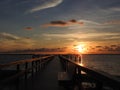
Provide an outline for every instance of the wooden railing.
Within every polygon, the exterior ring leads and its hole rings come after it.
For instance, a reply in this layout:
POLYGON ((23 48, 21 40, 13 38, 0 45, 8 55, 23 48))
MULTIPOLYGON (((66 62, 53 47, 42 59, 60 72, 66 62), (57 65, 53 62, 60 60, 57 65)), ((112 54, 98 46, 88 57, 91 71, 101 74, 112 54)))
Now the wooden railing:
MULTIPOLYGON (((80 82, 81 84, 81 71, 85 72, 88 77, 90 77, 97 82, 97 80, 99 85, 98 89, 95 90, 102 90, 101 87, 102 89, 104 85, 109 87, 113 89, 114 90, 120 90, 120 79, 117 78, 113 76, 103 72, 90 68, 89 68, 82 66, 78 63, 73 60, 72 61, 69 57, 68 59, 68 56, 64 56, 60 55, 60 59, 61 59, 65 69, 69 74, 69 71, 73 71, 68 69, 72 66, 69 65, 72 64, 74 65, 74 76, 76 74, 78 78, 77 78, 80 82)), ((72 74, 71 72, 70 74, 72 74)))
POLYGON ((7 83, 11 83, 9 82, 16 80, 20 80, 18 79, 22 76, 24 76, 25 80, 26 79, 28 78, 28 74, 30 74, 30 72, 33 76, 34 72, 40 71, 39 70, 45 66, 47 62, 48 62, 55 56, 51 55, 48 55, 50 56, 46 56, 35 58, 25 60, 21 60, 5 64, 0 64, 0 71, 3 72, 1 71, 6 71, 5 68, 13 67, 13 65, 16 69, 15 71, 14 69, 14 74, 4 78, 5 79, 1 79, 0 77, 1 81, 0 79, 0 86, 2 86, 7 83))

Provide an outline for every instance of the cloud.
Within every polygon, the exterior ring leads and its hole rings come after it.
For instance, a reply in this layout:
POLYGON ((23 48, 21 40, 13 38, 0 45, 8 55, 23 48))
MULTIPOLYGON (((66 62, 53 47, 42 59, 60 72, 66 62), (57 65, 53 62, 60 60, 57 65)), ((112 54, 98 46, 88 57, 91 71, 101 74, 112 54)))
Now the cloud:
POLYGON ((8 33, 2 32, 4 33, 0 33, 0 39, 5 39, 12 40, 16 40, 21 39, 19 37, 8 33))
POLYGON ((116 43, 117 44, 113 44, 109 43, 109 45, 107 41, 106 45, 104 42, 104 44, 100 43, 102 44, 98 43, 100 44, 96 46, 96 45, 89 46, 88 49, 89 51, 93 51, 93 47, 94 49, 94 51, 98 53, 111 54, 120 54, 120 44, 116 43))
POLYGON ((43 34, 43 36, 49 38, 47 37, 52 38, 57 38, 71 40, 69 39, 73 40, 82 41, 80 40, 85 41, 109 41, 107 40, 115 41, 113 40, 118 41, 119 41, 120 37, 120 33, 112 33, 108 32, 110 33, 105 32, 107 33, 103 32, 99 33, 96 32, 92 33, 94 32, 90 33, 85 33, 80 32, 76 33, 68 33, 64 34, 60 33, 62 34, 55 33, 57 34, 53 33, 49 34, 50 33, 43 34))
POLYGON ((23 53, 21 52, 26 53, 35 53, 33 52, 38 53, 43 53, 41 54, 46 53, 62 53, 66 51, 67 47, 63 47, 61 48, 43 48, 31 49, 17 50, 10 51, 8 52, 17 53, 23 53))
MULTIPOLYGON (((75 25, 68 27, 68 29, 73 30, 83 29, 87 31, 92 29, 93 30, 97 31, 95 30, 99 29, 103 29, 112 28, 114 26, 106 24, 111 22, 107 22, 103 23, 89 20, 79 20, 77 21, 82 23, 82 21, 84 25, 82 27, 79 25, 75 25)), ((115 24, 119 23, 119 19, 118 21, 114 21, 114 24, 117 23, 115 24)))
POLYGON ((69 21, 73 23, 74 23, 78 22, 74 19, 70 20, 69 21))
POLYGON ((115 50, 120 52, 120 45, 116 47, 115 50))
POLYGON ((110 51, 117 51, 118 52, 119 51, 120 53, 120 45, 115 45, 115 47, 108 46, 104 46, 103 50, 110 51))
POLYGON ((114 7, 109 9, 113 10, 111 11, 120 11, 120 7, 114 7))
POLYGON ((110 6, 109 5, 107 9, 112 11, 115 12, 119 12, 120 10, 120 2, 119 1, 115 3, 112 3, 110 6))
POLYGON ((20 37, 13 34, 7 33, 3 32, 5 33, 0 33, 0 49, 1 51, 0 52, 10 51, 15 50, 20 50, 29 48, 33 48, 33 46, 35 41, 29 38, 24 37, 20 37))
POLYGON ((68 22, 60 21, 51 21, 50 23, 54 25, 66 25, 67 23, 68 22))
POLYGON ((120 54, 120 45, 116 44, 112 45, 105 45, 99 46, 95 46, 95 50, 96 49, 99 51, 107 51, 112 52, 110 51, 115 52, 119 52, 120 54))
POLYGON ((25 30, 33 30, 33 28, 31 27, 26 27, 25 30))
POLYGON ((112 21, 108 21, 103 24, 111 25, 120 24, 120 20, 110 20, 112 21))
POLYGON ((79 22, 83 22, 87 25, 102 25, 99 23, 94 21, 86 20, 78 20, 79 22))
POLYGON ((111 47, 117 47, 117 45, 111 45, 111 47))
POLYGON ((73 20, 65 21, 60 20, 58 21, 51 21, 50 23, 42 25, 42 27, 65 27, 77 25, 83 25, 84 23, 85 22, 80 22, 76 20, 72 19, 73 20))
POLYGON ((32 9, 27 12, 31 13, 35 12, 45 9, 55 7, 59 5, 59 4, 63 2, 63 0, 45 0, 43 3, 43 4, 33 7, 32 9))
POLYGON ((102 46, 96 46, 96 48, 102 48, 102 46))

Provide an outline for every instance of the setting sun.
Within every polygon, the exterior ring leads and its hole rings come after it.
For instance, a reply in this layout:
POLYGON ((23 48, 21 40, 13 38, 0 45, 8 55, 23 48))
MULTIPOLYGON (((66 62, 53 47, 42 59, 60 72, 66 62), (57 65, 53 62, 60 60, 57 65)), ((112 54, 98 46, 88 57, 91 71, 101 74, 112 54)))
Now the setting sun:
POLYGON ((85 48, 84 45, 76 45, 75 48, 78 52, 83 53, 85 52, 85 48))

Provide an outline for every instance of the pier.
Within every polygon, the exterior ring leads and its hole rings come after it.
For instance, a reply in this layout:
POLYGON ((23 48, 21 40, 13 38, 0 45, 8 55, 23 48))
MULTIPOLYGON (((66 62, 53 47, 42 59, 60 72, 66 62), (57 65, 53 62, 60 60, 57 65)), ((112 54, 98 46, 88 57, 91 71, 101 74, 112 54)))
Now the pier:
POLYGON ((26 60, 21 60, 14 62, 9 63, 0 65, 0 90, 120 90, 120 80, 117 78, 105 73, 82 66, 81 67, 80 61, 81 63, 81 57, 77 55, 36 55, 38 56, 33 56, 33 58, 26 60), (10 67, 14 67, 14 69, 12 70, 5 69, 10 67))

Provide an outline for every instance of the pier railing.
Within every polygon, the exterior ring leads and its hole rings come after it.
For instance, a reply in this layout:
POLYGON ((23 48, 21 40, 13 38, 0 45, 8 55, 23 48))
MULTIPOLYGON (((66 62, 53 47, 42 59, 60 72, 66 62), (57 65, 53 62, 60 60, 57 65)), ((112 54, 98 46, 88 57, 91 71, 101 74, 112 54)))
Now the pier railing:
POLYGON ((67 72, 76 79, 77 83, 81 83, 80 84, 83 82, 94 82, 97 84, 95 85, 91 85, 94 86, 98 89, 94 89, 97 90, 104 90, 102 89, 105 85, 105 87, 109 87, 113 89, 114 90, 120 90, 120 79, 117 78, 113 76, 103 72, 90 68, 85 67, 80 65, 81 64, 71 59, 72 58, 68 55, 60 55, 60 58, 62 63, 64 67, 66 72, 67 72), (85 74, 83 76, 81 73, 82 70, 85 74))
POLYGON ((42 56, 42 57, 37 57, 37 58, 34 57, 34 58, 31 59, 27 59, 27 60, 19 60, 19 61, 11 62, 11 63, 7 63, 7 64, 0 64, 0 73, 2 74, 0 75, 2 78, 0 78, 0 86, 3 86, 6 85, 8 83, 9 84, 10 82, 16 81, 19 82, 19 80, 21 76, 24 76, 25 80, 27 79, 29 74, 31 73, 33 76, 34 72, 36 72, 38 71, 41 69, 46 65, 46 63, 48 63, 49 61, 52 60, 53 57, 54 57, 53 55, 49 55, 49 56, 42 56), (13 67, 14 66, 16 69, 15 70, 6 70, 5 68, 13 67), (7 71, 7 75, 8 75, 7 77, 4 76, 5 71, 7 71), (11 72, 12 71, 12 75, 10 74, 11 72), (10 71, 10 73, 8 73, 10 71), (1 75, 2 75, 2 76, 1 75))

